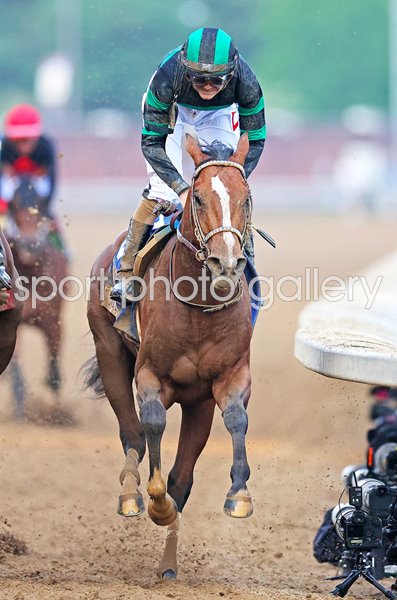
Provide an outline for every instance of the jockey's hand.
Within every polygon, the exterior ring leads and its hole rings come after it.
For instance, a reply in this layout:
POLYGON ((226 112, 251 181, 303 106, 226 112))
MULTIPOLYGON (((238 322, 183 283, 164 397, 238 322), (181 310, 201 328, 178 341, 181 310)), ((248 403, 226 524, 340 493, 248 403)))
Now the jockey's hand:
POLYGON ((48 176, 44 175, 39 177, 32 177, 32 184, 37 194, 41 198, 46 198, 50 195, 51 189, 51 181, 48 176))
POLYGON ((164 216, 169 216, 171 215, 179 209, 175 203, 172 203, 169 208, 165 211, 163 213, 164 216))
POLYGON ((184 208, 186 203, 189 191, 189 189, 185 189, 180 195, 179 198, 183 208, 184 208))

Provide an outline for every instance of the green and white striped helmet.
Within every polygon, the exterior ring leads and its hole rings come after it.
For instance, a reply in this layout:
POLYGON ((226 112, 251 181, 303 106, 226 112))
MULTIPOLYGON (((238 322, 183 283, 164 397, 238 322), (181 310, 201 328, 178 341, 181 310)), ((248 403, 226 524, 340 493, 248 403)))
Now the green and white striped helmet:
POLYGON ((181 57, 181 61, 187 75, 201 75, 209 78, 212 76, 230 76, 236 67, 238 54, 232 38, 225 32, 221 29, 215 28, 201 28, 191 33, 182 48, 181 57))

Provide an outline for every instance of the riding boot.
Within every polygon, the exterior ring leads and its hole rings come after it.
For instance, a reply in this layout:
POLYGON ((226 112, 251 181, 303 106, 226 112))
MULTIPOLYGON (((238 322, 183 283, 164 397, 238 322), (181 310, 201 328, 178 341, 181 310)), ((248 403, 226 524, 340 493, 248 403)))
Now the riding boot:
POLYGON ((253 236, 252 229, 250 229, 245 243, 244 251, 247 258, 249 259, 253 266, 255 266, 255 254, 253 236))
POLYGON ((127 301, 133 302, 137 291, 137 286, 135 281, 128 282, 127 280, 132 276, 136 256, 140 249, 145 245, 149 238, 152 230, 152 226, 135 220, 134 218, 131 218, 129 223, 124 252, 120 262, 120 268, 117 272, 119 278, 116 282, 111 291, 110 298, 120 302, 124 293, 127 301))

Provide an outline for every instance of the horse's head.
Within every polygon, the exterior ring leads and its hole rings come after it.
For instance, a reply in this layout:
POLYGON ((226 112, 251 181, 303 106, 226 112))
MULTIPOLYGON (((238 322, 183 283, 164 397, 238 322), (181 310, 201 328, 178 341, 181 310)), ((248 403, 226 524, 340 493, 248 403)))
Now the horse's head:
POLYGON ((225 289, 237 283, 243 273, 246 263, 243 250, 250 222, 251 212, 251 200, 249 188, 244 173, 243 165, 249 148, 248 136, 244 133, 240 138, 236 151, 216 141, 208 146, 199 146, 192 136, 188 135, 186 147, 194 162, 196 168, 186 208, 192 214, 192 224, 198 241, 213 279, 220 278, 216 287, 225 289))
POLYGON ((35 256, 41 248, 42 244, 47 238, 50 226, 48 218, 45 213, 45 201, 38 194, 30 177, 22 177, 19 184, 9 205, 9 215, 14 225, 11 227, 12 235, 18 245, 18 251, 24 263, 35 262, 35 256))

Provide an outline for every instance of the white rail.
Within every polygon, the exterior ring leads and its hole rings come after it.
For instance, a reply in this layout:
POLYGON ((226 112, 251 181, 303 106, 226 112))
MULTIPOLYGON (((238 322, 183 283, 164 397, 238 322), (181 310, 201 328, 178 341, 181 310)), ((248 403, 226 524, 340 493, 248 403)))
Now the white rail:
POLYGON ((363 274, 371 290, 378 276, 383 277, 371 308, 365 308, 367 300, 361 287, 356 286, 353 301, 333 302, 322 300, 309 304, 300 314, 299 327, 295 337, 295 356, 305 367, 327 376, 370 384, 397 386, 397 253, 393 253, 364 270, 363 274))

